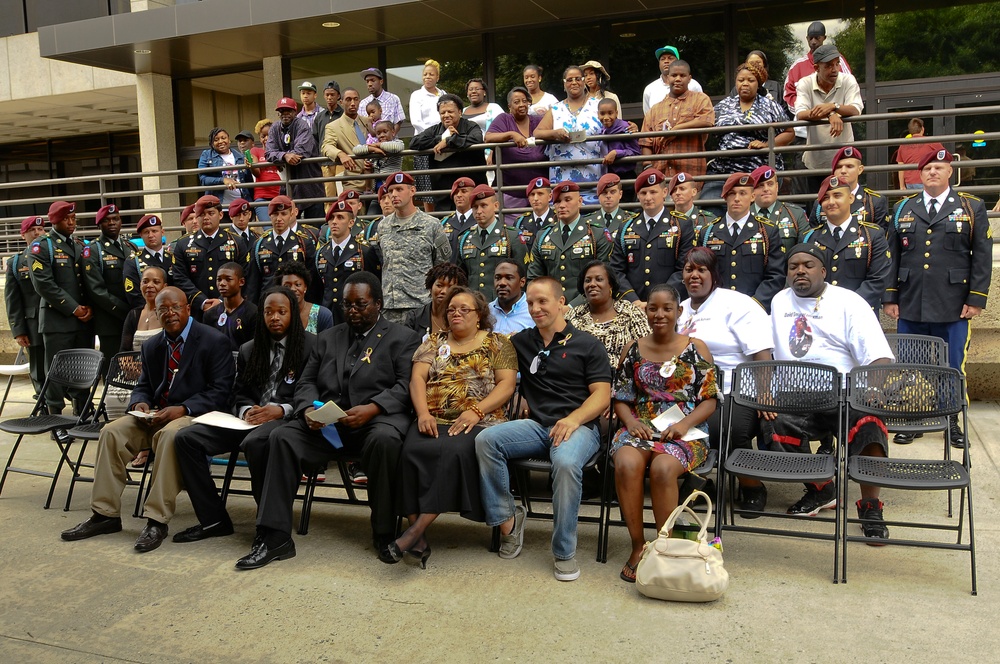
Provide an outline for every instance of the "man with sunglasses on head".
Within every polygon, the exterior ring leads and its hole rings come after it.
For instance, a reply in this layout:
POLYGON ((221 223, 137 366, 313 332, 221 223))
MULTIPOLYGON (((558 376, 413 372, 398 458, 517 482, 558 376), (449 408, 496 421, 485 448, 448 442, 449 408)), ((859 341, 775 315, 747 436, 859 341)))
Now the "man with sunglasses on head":
POLYGON ((501 535, 500 558, 514 559, 522 550, 526 513, 523 507, 515 506, 510 491, 507 465, 510 460, 529 457, 550 458, 552 465, 554 523, 552 541, 555 578, 561 581, 573 581, 580 577, 580 569, 575 560, 578 512, 582 496, 583 468, 599 448, 598 420, 610 403, 612 374, 605 346, 593 336, 573 327, 563 316, 566 301, 563 288, 553 277, 539 276, 528 285, 527 296, 529 311, 536 326, 515 334, 511 339, 517 355, 521 381, 520 390, 529 409, 528 417, 487 428, 477 436, 476 443, 483 503, 488 526, 499 526, 501 535))

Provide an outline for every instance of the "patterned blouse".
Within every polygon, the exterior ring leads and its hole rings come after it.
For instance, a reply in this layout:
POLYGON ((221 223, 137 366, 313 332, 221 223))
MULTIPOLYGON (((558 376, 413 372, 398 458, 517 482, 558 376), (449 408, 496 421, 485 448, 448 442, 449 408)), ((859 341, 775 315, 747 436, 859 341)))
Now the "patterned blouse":
POLYGON ((607 347, 610 363, 613 368, 619 365, 622 351, 627 344, 651 333, 647 318, 644 312, 628 301, 620 300, 613 303, 615 317, 609 321, 601 322, 594 321, 587 303, 574 307, 567 316, 567 320, 575 327, 593 335, 607 347))
MULTIPOLYGON (((413 362, 430 364, 427 382, 427 401, 429 410, 439 424, 451 424, 466 410, 486 397, 496 386, 494 371, 506 369, 516 371, 518 367, 514 347, 506 336, 494 333, 488 333, 481 345, 466 353, 453 353, 447 343, 447 332, 440 332, 430 337, 419 346, 413 357, 413 362)), ((488 426, 505 421, 502 406, 494 411, 487 413, 478 426, 488 426)))
MULTIPOLYGON (((750 109, 745 112, 741 110, 739 95, 723 98, 715 107, 716 127, 763 124, 788 121, 789 117, 783 108, 775 101, 757 94, 750 109)), ((749 173, 758 167, 768 163, 768 150, 760 150, 759 155, 727 158, 723 157, 716 157, 709 166, 708 173, 719 174, 729 174, 739 172, 749 173)), ((750 143, 757 140, 768 142, 768 133, 766 129, 749 131, 736 131, 723 134, 720 140, 719 150, 747 149, 750 143)), ((777 170, 783 170, 782 156, 777 153, 775 165, 777 170)))

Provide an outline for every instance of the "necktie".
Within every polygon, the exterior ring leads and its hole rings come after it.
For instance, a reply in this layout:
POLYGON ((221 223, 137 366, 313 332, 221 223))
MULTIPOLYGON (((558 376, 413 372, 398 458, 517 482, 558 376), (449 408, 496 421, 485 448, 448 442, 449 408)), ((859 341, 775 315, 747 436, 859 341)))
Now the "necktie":
POLYGON ((364 145, 366 143, 366 139, 361 123, 357 120, 354 121, 354 127, 357 138, 360 145, 364 145))
POLYGON ((274 350, 274 355, 270 367, 270 372, 267 385, 261 396, 260 405, 264 406, 270 403, 272 398, 276 392, 282 366, 284 349, 282 343, 276 343, 274 350))
POLYGON ((609 228, 613 218, 611 214, 606 212, 604 215, 606 224, 609 228))
POLYGON ((275 241, 276 253, 281 254, 285 241, 283 237, 279 235, 275 237, 275 241))
POLYGON ((737 224, 734 223, 730 225, 730 232, 731 238, 735 239, 737 236, 739 231, 738 230, 737 224))
POLYGON ((339 264, 340 258, 341 258, 342 250, 340 246, 335 246, 333 253, 333 264, 335 265, 339 264))
POLYGON ((244 231, 242 234, 242 236, 245 242, 249 245, 250 241, 248 232, 244 231))
POLYGON ((179 364, 181 356, 181 351, 183 344, 183 340, 179 338, 175 341, 167 339, 168 348, 167 371, 167 383, 160 399, 160 409, 165 408, 168 404, 168 399, 173 380, 179 368, 179 364))
POLYGON ((928 213, 930 218, 932 219, 935 217, 937 210, 937 203, 936 199, 931 199, 931 200, 928 206, 928 213))
POLYGON ((564 224, 562 228, 561 236, 563 245, 567 243, 570 231, 568 225, 564 224))
POLYGON ((834 234, 835 241, 839 243, 842 237, 843 233, 843 232, 842 228, 838 226, 834 228, 833 234, 834 234))
POLYGON ((480 232, 480 237, 482 246, 485 247, 487 243, 488 233, 489 232, 485 229, 481 229, 480 232))
POLYGON ((543 222, 541 218, 536 217, 534 221, 536 228, 541 228, 543 222))

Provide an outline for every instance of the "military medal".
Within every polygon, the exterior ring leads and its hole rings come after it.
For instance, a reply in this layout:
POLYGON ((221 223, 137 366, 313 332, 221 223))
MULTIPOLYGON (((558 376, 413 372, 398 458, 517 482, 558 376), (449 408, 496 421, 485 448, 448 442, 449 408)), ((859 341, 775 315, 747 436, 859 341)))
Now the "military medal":
POLYGON ((857 246, 856 248, 855 246, 855 252, 856 258, 860 258, 861 256, 861 246, 857 246))
POLYGON ((957 221, 956 224, 957 232, 961 233, 962 231, 962 221, 957 221))
POLYGON ((757 242, 753 241, 751 241, 751 245, 752 253, 755 254, 757 253, 757 242))
POLYGON ((668 378, 672 376, 676 369, 677 361, 676 355, 668 362, 663 363, 659 370, 659 374, 664 378, 668 378))

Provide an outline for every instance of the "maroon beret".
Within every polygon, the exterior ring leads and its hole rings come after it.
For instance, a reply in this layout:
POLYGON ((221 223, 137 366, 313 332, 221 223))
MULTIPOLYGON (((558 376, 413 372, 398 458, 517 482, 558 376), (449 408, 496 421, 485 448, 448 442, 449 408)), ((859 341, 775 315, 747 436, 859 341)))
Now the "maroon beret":
POLYGON ((95 224, 99 224, 108 216, 112 214, 120 214, 119 208, 113 204, 109 204, 101 207, 97 212, 95 216, 95 224))
POLYGON ((72 203, 64 201, 56 201, 51 204, 48 211, 48 217, 51 223, 57 223, 63 220, 71 213, 75 212, 75 203, 72 203))
POLYGON ((665 175, 657 169, 653 168, 648 168, 639 174, 635 181, 635 190, 637 195, 643 189, 652 186, 661 184, 666 181, 665 175))
POLYGON ((724 185, 720 196, 724 199, 730 192, 734 188, 738 186, 743 187, 743 186, 752 188, 755 186, 753 178, 750 174, 737 172, 729 176, 724 185))
POLYGON ((606 173, 598 179, 597 188, 598 197, 603 194, 607 187, 618 184, 620 184, 620 177, 614 173, 606 173))
POLYGON ((411 186, 415 186, 416 184, 414 179, 410 174, 403 172, 396 172, 389 177, 386 181, 389 187, 395 184, 403 184, 411 186))
POLYGON ((474 188, 471 194, 471 200, 481 200, 497 196, 496 192, 490 187, 482 183, 474 188))
POLYGON ((672 194, 678 185, 687 182, 693 182, 693 176, 685 172, 678 172, 671 179, 668 186, 668 195, 672 194))
MULTIPOLYGON (((929 151, 918 163, 918 170, 921 170, 931 162, 936 162, 951 163, 953 160, 951 153, 944 149, 937 151, 929 151)), ((51 217, 51 210, 50 212, 50 219, 51 217)))
POLYGON ((158 226, 162 228, 162 220, 156 215, 146 215, 141 217, 136 227, 136 232, 141 233, 144 229, 158 226))
POLYGON ((34 215, 28 217, 23 220, 20 226, 20 233, 23 234, 34 227, 44 227, 45 221, 45 217, 34 215))
POLYGON ((754 182, 754 188, 758 187, 761 183, 772 180, 776 178, 776 172, 770 165, 763 165, 758 167, 754 171, 750 172, 754 182))
POLYGON ((217 208, 221 210, 221 204, 218 197, 211 195, 206 195, 199 198, 194 205, 194 213, 197 215, 201 215, 206 209, 213 208, 217 208))
POLYGON ((463 176, 455 180, 451 187, 451 195, 453 198, 460 188, 476 188, 476 183, 471 178, 463 176))
POLYGON ((229 205, 228 212, 231 218, 251 209, 248 201, 242 198, 238 198, 229 205))
POLYGON ((532 191, 539 188, 551 188, 552 185, 548 179, 543 177, 533 179, 527 186, 526 189, 526 196, 529 196, 532 191))
POLYGON ((580 190, 578 184, 572 181, 566 180, 559 183, 553 187, 551 198, 553 202, 557 201, 561 194, 567 192, 579 192, 580 190))
POLYGON ((831 172, 836 169, 838 164, 841 159, 856 159, 863 162, 863 157, 861 152, 858 148, 851 146, 846 146, 839 149, 835 155, 831 163, 831 172))
POLYGON ((288 197, 283 195, 279 195, 270 200, 268 207, 268 212, 269 216, 273 216, 275 212, 280 211, 289 210, 295 207, 293 201, 288 197))
POLYGON ((354 217, 354 209, 347 200, 341 200, 339 199, 333 203, 327 212, 325 217, 328 222, 336 212, 345 212, 354 217))
POLYGON ((824 179, 818 191, 817 200, 822 202, 830 190, 838 188, 848 188, 848 184, 844 181, 836 176, 831 175, 824 179))

